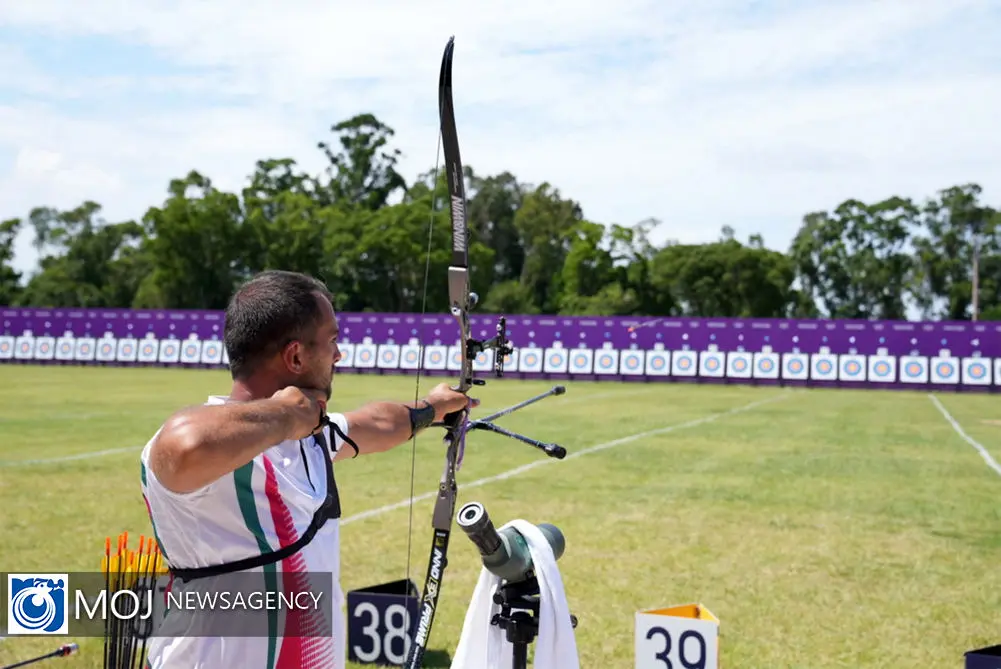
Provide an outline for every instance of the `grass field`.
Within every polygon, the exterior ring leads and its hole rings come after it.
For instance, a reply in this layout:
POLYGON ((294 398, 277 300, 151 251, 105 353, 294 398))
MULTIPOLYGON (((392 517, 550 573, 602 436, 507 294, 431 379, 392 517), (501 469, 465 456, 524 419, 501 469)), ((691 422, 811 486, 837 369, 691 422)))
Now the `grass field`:
MULTIPOLYGON (((569 382, 568 393, 500 421, 507 427, 561 443, 575 456, 558 462, 508 439, 480 432, 471 436, 459 482, 459 502, 482 501, 498 526, 512 518, 555 523, 567 536, 567 551, 559 563, 572 611, 579 617, 577 639, 582 668, 632 668, 635 611, 698 600, 721 619, 721 666, 740 669, 859 667, 962 667, 964 651, 1001 642, 1001 478, 971 445, 961 439, 925 393, 569 382), (500 479, 469 485, 535 461, 539 465, 500 479)), ((139 489, 138 448, 80 459, 24 464, 25 460, 53 459, 143 445, 172 410, 228 391, 228 375, 221 371, 0 366, 0 571, 97 571, 106 535, 150 533, 139 489)), ((346 521, 342 546, 344 590, 406 576, 409 514, 407 505, 353 520, 354 515, 409 498, 412 448, 408 444, 388 453, 347 462, 336 469, 346 521)), ((452 653, 480 567, 474 546, 454 527, 444 588, 429 647, 452 653)), ((939 400, 972 438, 1001 459, 999 398, 985 395, 938 395, 939 400)), ((339 376, 335 380, 335 411, 373 399, 412 399, 412 377, 339 376)), ((428 557, 432 501, 426 499, 414 504, 410 576, 421 588, 428 557)), ((434 490, 442 467, 439 432, 418 439, 415 495, 434 490)), ((549 387, 549 383, 502 380, 477 389, 485 411, 506 406, 549 387)), ((0 642, 0 666, 53 649, 58 641, 14 638, 0 642)), ((101 640, 83 638, 79 656, 54 662, 67 669, 100 667, 101 640)), ((423 378, 423 391, 436 381, 423 378)))

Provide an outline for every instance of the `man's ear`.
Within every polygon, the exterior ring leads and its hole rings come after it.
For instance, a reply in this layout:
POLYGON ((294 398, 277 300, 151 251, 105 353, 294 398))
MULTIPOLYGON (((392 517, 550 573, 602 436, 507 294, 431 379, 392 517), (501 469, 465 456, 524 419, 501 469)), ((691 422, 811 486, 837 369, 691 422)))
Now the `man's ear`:
POLYGON ((282 352, 282 356, 285 367, 293 374, 299 375, 304 370, 305 362, 303 358, 303 348, 301 342, 297 341, 293 341, 286 345, 282 352))

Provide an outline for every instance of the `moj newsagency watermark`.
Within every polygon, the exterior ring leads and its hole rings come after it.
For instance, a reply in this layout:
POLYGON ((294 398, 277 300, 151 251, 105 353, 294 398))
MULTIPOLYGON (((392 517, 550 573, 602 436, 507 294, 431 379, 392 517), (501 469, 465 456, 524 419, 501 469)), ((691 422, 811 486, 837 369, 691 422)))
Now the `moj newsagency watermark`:
POLYGON ((6 603, 2 625, 8 635, 43 635, 87 637, 106 637, 110 630, 127 631, 138 637, 244 637, 295 636, 299 637, 332 636, 333 579, 329 572, 285 572, 266 569, 259 572, 228 574, 183 583, 166 574, 144 580, 115 582, 107 573, 4 573, 0 583, 6 603))

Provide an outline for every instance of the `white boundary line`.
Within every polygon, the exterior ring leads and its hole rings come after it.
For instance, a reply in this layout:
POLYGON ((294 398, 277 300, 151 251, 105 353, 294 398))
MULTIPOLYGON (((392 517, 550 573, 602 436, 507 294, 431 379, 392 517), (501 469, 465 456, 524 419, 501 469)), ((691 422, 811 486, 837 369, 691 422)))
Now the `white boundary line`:
MULTIPOLYGON (((772 402, 788 399, 793 393, 788 392, 725 411, 683 423, 638 433, 592 446, 572 453, 566 456, 563 461, 611 448, 645 438, 714 422, 722 418, 745 412, 772 402)), ((381 515, 394 510, 407 507, 412 503, 434 498, 439 492, 435 490, 391 504, 355 514, 342 519, 339 524, 342 526, 354 522, 381 515)), ((502 473, 468 482, 459 482, 459 488, 463 489, 477 487, 516 476, 525 472, 557 461, 553 457, 534 461, 502 473)))
MULTIPOLYGON (((0 469, 36 465, 61 463, 87 459, 127 452, 138 451, 145 447, 144 446, 131 446, 50 458, 4 461, 0 460, 0 469)), ((628 396, 642 394, 645 389, 604 392, 573 396, 566 396, 548 405, 562 405, 620 396, 628 396)), ((491 409, 482 411, 489 414, 495 410, 491 409)))
POLYGON ((11 461, 0 461, 0 468, 10 468, 22 466, 59 463, 87 459, 131 451, 141 451, 144 446, 133 446, 110 449, 44 459, 19 460, 11 461))
POLYGON ((967 434, 960 425, 933 394, 928 394, 929 398, 943 416, 950 424, 956 433, 969 444, 977 450, 988 466, 989 466, 997 473, 1001 476, 1001 466, 995 461, 987 450, 979 443, 967 434))

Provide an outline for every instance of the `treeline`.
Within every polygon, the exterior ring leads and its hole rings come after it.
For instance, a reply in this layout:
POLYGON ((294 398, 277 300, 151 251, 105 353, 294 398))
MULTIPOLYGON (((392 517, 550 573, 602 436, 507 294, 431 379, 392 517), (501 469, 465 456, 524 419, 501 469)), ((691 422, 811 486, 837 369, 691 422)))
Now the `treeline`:
MULTIPOLYGON (((649 239, 658 222, 652 219, 627 226, 589 221, 579 203, 565 198, 551 184, 525 185, 508 172, 482 177, 466 166, 472 282, 483 312, 613 315, 752 317, 904 318, 911 304, 926 318, 970 319, 975 266, 979 267, 978 317, 1001 320, 1001 215, 980 201, 981 190, 975 183, 948 187, 921 203, 894 196, 879 202, 846 201, 832 211, 808 213, 787 253, 766 249, 760 235, 740 242, 726 226, 717 241, 702 244, 652 243, 649 239)), ((165 202, 149 208, 140 221, 108 222, 101 217, 101 205, 88 201, 67 212, 39 206, 23 218, 0 222, 0 305, 57 307, 223 308, 237 283, 266 268, 293 269, 321 277, 336 295, 341 311, 421 311, 427 270, 427 311, 445 308, 451 235, 444 178, 441 173, 434 202, 431 170, 409 184, 396 169, 400 153, 391 146, 393 130, 368 113, 332 126, 333 141, 317 144, 329 163, 321 176, 306 175, 291 158, 260 160, 242 192, 223 192, 197 171, 170 182, 165 202), (40 258, 38 271, 24 278, 12 269, 13 239, 23 226, 32 230, 40 258)))

